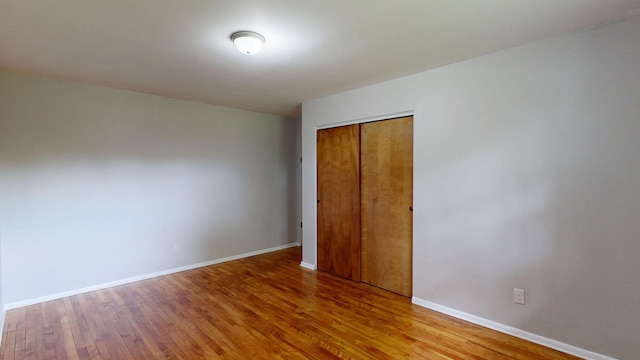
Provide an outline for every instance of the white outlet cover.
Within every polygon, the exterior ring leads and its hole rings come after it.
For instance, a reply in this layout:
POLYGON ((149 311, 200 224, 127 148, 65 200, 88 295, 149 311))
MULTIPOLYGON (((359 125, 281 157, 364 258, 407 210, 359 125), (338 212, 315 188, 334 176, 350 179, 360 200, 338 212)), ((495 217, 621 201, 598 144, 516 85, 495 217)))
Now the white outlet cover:
POLYGON ((514 288, 513 296, 513 300, 515 304, 516 303, 524 305, 525 303, 525 291, 522 289, 514 288))

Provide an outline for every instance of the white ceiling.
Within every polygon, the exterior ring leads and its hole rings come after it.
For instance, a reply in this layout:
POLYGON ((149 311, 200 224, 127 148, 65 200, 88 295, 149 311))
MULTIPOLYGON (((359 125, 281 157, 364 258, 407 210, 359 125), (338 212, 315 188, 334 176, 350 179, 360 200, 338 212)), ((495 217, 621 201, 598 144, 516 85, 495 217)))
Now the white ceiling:
POLYGON ((299 116, 301 102, 478 56, 557 34, 635 16, 640 8, 640 0, 259 0, 0 0, 0 68, 38 74, 244 109, 295 117, 299 116), (228 36, 236 30, 254 30, 265 36, 267 40, 262 52, 254 56, 246 56, 236 51, 228 36))

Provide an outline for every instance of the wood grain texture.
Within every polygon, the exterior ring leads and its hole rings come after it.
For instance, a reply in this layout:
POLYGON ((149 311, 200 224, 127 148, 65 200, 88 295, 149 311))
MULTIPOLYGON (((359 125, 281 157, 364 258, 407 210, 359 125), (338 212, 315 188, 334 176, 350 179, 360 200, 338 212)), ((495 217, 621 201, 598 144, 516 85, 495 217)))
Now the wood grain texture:
POLYGON ((413 198, 413 116, 361 124, 361 244, 362 281, 410 297, 412 293, 412 214, 411 209, 413 198))
POLYGON ((299 266, 300 247, 183 272, 7 311, 0 360, 50 359, 373 359, 421 358, 427 359, 576 359, 565 354, 414 305, 405 297, 362 283, 357 283, 323 272, 310 271, 299 266))
POLYGON ((317 265, 319 270, 326 271, 356 281, 360 281, 361 266, 360 261, 360 153, 359 124, 319 130, 317 134, 317 189, 318 193, 317 216, 317 265))

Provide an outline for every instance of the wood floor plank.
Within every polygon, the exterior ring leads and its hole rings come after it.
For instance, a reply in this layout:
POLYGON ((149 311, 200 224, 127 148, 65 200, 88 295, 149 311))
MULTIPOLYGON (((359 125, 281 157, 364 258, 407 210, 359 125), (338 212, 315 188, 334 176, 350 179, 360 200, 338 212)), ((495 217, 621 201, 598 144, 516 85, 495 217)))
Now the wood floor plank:
POLYGON ((2 345, 0 355, 1 359, 12 360, 16 359, 16 341, 18 326, 19 323, 25 321, 25 308, 21 309, 17 309, 7 312, 5 318, 5 328, 3 332, 2 345))
POLYGON ((101 328, 104 327, 100 310, 96 302, 97 300, 95 293, 87 293, 89 294, 78 295, 77 297, 79 309, 75 310, 78 312, 82 312, 84 317, 87 319, 87 326, 85 336, 92 338, 95 345, 97 353, 96 352, 97 359, 112 359, 111 354, 105 342, 107 336, 103 337, 101 328))
POLYGON ((60 316, 60 323, 62 331, 62 338, 64 342, 64 348, 66 356, 66 359, 73 360, 79 360, 79 355, 76 348, 76 340, 73 335, 72 328, 64 305, 64 301, 69 299, 64 298, 55 302, 57 306, 58 313, 60 316))
POLYGON ((472 359, 541 359, 562 360, 576 358, 553 350, 412 304, 408 298, 370 286, 299 267, 300 248, 289 249, 210 266, 12 310, 6 313, 0 360, 47 359, 73 359, 86 360, 109 359, 156 359, 160 360, 269 358, 274 359, 386 359, 409 358, 461 360, 472 359))
POLYGON ((18 309, 19 314, 16 318, 15 329, 15 351, 14 356, 16 360, 20 360, 26 358, 26 314, 28 309, 18 309))
POLYGON ((63 298, 63 304, 65 312, 69 318, 69 325, 70 329, 74 342, 75 350, 79 359, 84 360, 91 360, 87 346, 87 340, 81 328, 84 322, 78 316, 75 311, 71 302, 71 297, 63 298))

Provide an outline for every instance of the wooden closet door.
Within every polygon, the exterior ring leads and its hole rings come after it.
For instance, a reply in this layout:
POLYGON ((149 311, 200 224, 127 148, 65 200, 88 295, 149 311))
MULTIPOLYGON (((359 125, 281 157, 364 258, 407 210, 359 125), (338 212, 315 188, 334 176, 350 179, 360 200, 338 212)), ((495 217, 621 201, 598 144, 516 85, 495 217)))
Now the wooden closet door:
POLYGON ((317 213, 317 224, 318 228, 317 239, 317 268, 356 281, 360 281, 361 266, 360 261, 360 162, 359 125, 350 125, 334 128, 318 130, 317 135, 317 190, 318 194, 317 213))
POLYGON ((412 229, 413 167, 413 116, 388 120, 361 124, 361 153, 362 259, 362 281, 407 296, 412 296, 412 229))

